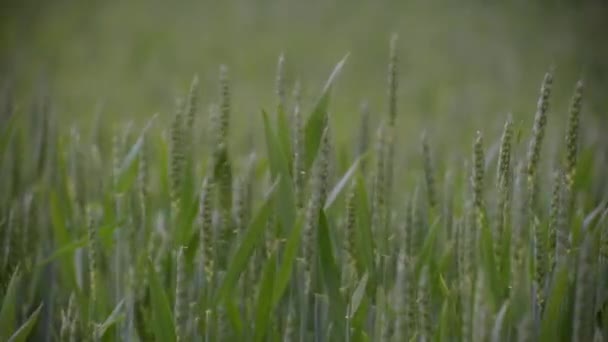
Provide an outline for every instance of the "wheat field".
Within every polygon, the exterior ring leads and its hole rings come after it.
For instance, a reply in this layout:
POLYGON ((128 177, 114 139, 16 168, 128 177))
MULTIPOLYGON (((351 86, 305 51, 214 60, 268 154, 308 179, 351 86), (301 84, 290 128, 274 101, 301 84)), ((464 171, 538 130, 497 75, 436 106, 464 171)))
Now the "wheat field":
POLYGON ((566 341, 608 341, 608 184, 605 177, 608 156, 600 101, 590 100, 586 73, 572 83, 548 62, 534 85, 525 111, 488 116, 481 125, 428 119, 425 130, 413 125, 412 113, 399 97, 408 75, 402 64, 408 55, 407 42, 399 35, 382 36, 384 57, 374 61, 382 71, 381 109, 365 104, 353 114, 335 114, 334 96, 349 97, 348 74, 358 72, 348 67, 357 54, 344 52, 313 91, 289 75, 290 57, 282 52, 272 59, 274 87, 260 86, 271 103, 244 117, 237 102, 238 77, 227 63, 180 81, 190 87, 173 97, 172 109, 134 120, 121 120, 99 113, 80 121, 57 112, 50 92, 29 98, 6 82, 0 97, 0 341, 566 341), (213 74, 213 88, 208 88, 208 74, 213 74))

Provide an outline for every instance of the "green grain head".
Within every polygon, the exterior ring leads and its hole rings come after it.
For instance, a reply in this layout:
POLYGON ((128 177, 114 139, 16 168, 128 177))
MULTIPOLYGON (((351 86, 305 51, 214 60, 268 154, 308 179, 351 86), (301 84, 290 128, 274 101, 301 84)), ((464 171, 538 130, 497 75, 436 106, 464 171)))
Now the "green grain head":
POLYGON ((327 191, 329 152, 328 128, 326 128, 323 133, 320 149, 313 166, 313 173, 310 182, 310 195, 305 213, 304 224, 304 265, 306 277, 305 284, 305 292, 310 293, 312 265, 315 259, 316 233, 319 218, 319 214, 322 209, 325 202, 325 198, 327 191))
POLYGON ((550 206, 548 229, 548 254, 550 265, 550 271, 554 268, 556 257, 555 253, 556 253, 557 236, 558 220, 560 207, 561 197, 561 182, 560 171, 555 171, 553 178, 553 188, 551 197, 550 206))
POLYGON ((356 224, 356 208, 355 204, 356 202, 355 191, 356 183, 352 181, 347 196, 344 229, 345 238, 344 241, 344 254, 346 257, 346 263, 354 265, 356 253, 356 238, 355 234, 356 224))
POLYGON ((558 263, 566 258, 570 251, 571 246, 570 243, 570 232, 569 221, 570 211, 569 200, 571 195, 570 190, 566 185, 565 173, 561 170, 556 181, 560 183, 556 224, 556 234, 555 259, 558 263))
POLYGON ((229 127, 229 123, 231 112, 232 105, 231 102, 231 94, 229 74, 227 66, 221 64, 220 68, 219 77, 220 97, 219 101, 220 111, 218 130, 221 142, 226 143, 228 139, 229 127))
POLYGON ((511 166, 511 145, 513 125, 510 114, 504 126, 500 144, 499 157, 497 171, 498 202, 496 210, 497 219, 496 220, 496 226, 494 231, 495 251, 495 260, 500 261, 502 258, 501 251, 503 250, 504 232, 510 225, 511 203, 511 179, 512 175, 511 166))
POLYGON ((376 165, 373 183, 372 208, 372 230, 383 244, 385 240, 384 231, 385 218, 386 190, 386 156, 387 152, 386 137, 386 128, 384 124, 381 124, 377 131, 376 156, 376 165))
POLYGON ((500 144, 498 165, 497 168, 497 181, 499 189, 509 187, 510 183, 511 173, 511 149, 513 134, 513 122, 510 114, 504 125, 500 144))
POLYGON ((213 181, 208 177, 204 179, 201 191, 199 203, 199 208, 197 222, 199 229, 200 238, 199 247, 199 264, 203 267, 203 271, 209 283, 213 279, 214 269, 215 254, 213 232, 213 224, 212 220, 213 212, 213 181))
POLYGON ((196 115, 198 111, 199 101, 199 79, 198 75, 195 75, 191 83, 188 94, 187 101, 187 107, 185 107, 186 111, 185 126, 184 126, 190 135, 186 138, 191 138, 192 133, 195 123, 196 115))
POLYGON ((532 219, 532 230, 534 234, 534 252, 535 260, 534 264, 535 268, 535 272, 536 302, 539 312, 542 312, 544 308, 545 296, 544 292, 545 286, 545 279, 547 274, 548 260, 546 235, 546 231, 542 227, 539 218, 535 216, 532 219))
POLYGON ((292 159, 293 161, 292 170, 294 182, 294 187, 296 199, 296 204, 298 208, 302 208, 304 204, 305 171, 304 160, 305 160, 304 131, 300 106, 300 83, 296 82, 293 96, 294 100, 294 104, 292 116, 292 127, 291 132, 292 138, 293 154, 292 159))
POLYGON ((526 190, 526 175, 524 165, 521 161, 517 165, 515 172, 514 197, 515 209, 513 213, 513 228, 511 234, 511 244, 510 248, 511 258, 511 280, 512 284, 516 283, 520 276, 521 270, 523 266, 526 247, 526 243, 528 239, 527 227, 529 226, 528 216, 529 218, 528 198, 526 190))
POLYGON ((180 209, 181 199, 181 190, 183 179, 183 169, 184 159, 183 142, 184 126, 181 101, 177 101, 176 107, 170 131, 170 166, 169 173, 170 187, 171 207, 175 216, 180 209))
POLYGON ((566 185, 571 191, 573 186, 576 172, 577 153, 578 147, 579 125, 583 96, 583 88, 584 86, 582 81, 578 81, 575 88, 573 97, 572 98, 569 111, 568 122, 566 134, 566 158, 565 162, 566 180, 566 185))
POLYGON ((98 281, 98 247, 97 225, 95 215, 94 208, 89 206, 86 210, 88 239, 89 280, 90 290, 89 288, 90 312, 90 317, 94 317, 96 306, 97 295, 98 291, 97 287, 98 281))
POLYGON ((428 141, 427 133, 423 133, 421 140, 421 144, 423 163, 423 167, 424 171, 426 188, 427 192, 427 198, 428 204, 431 209, 436 207, 437 203, 437 196, 436 185, 433 166, 432 161, 431 153, 428 141))
POLYGON ((484 185, 485 160, 483 146, 483 139, 481 133, 478 131, 473 147, 473 161, 474 163, 472 172, 472 176, 473 202, 476 213, 477 219, 481 219, 481 215, 483 215, 484 201, 483 199, 484 185))
POLYGON ((528 149, 526 171, 529 183, 533 182, 536 175, 541 153, 541 148, 545 133, 545 128, 547 121, 547 113, 549 106, 549 100, 551 93, 553 82, 553 76, 550 72, 546 73, 541 86, 540 95, 537 104, 536 114, 535 114, 531 140, 528 149))

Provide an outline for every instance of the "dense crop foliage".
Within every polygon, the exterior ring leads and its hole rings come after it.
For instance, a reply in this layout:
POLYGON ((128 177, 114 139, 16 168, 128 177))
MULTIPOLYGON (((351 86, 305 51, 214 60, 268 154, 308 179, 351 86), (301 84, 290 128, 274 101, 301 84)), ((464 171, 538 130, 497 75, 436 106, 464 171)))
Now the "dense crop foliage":
POLYGON ((352 149, 335 145, 329 112, 331 92, 349 56, 337 63, 310 112, 302 111, 299 86, 289 87, 284 74, 287 60, 280 55, 276 74, 276 106, 256 116, 263 124, 264 147, 242 154, 230 145, 233 106, 230 68, 219 67, 219 90, 212 104, 201 104, 199 79, 194 76, 188 93, 176 103, 174 113, 152 116, 145 125, 97 125, 90 133, 67 127, 55 118, 46 98, 35 103, 30 113, 13 103, 9 87, 4 90, 1 103, 0 168, 0 299, 0 340, 19 341, 47 338, 63 341, 219 341, 601 341, 608 337, 608 210, 601 172, 604 167, 602 144, 582 145, 578 140, 586 131, 583 80, 573 86, 570 109, 551 107, 555 71, 545 73, 531 129, 519 125, 506 114, 503 133, 496 136, 486 132, 459 138, 467 143, 466 160, 439 160, 433 149, 442 137, 421 133, 419 158, 405 164, 396 162, 402 150, 397 123, 405 114, 398 109, 399 65, 397 36, 390 39, 386 113, 374 129, 366 107, 352 149), (564 122, 564 133, 547 134, 548 120, 564 122), (557 154, 547 153, 548 144, 556 147, 557 154))

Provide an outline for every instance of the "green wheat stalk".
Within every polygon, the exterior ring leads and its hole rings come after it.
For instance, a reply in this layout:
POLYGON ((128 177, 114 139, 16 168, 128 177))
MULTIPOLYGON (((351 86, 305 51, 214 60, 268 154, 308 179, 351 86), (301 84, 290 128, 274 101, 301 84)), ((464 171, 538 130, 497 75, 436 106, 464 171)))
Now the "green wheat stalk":
POLYGON ((479 272, 477 273, 481 274, 477 278, 474 293, 473 315, 474 315, 473 325, 474 325, 473 333, 473 337, 472 341, 482 342, 487 340, 488 331, 487 331, 490 312, 489 311, 484 297, 486 289, 485 285, 484 276, 479 272))
POLYGON ((511 239, 511 270, 510 274, 511 278, 511 288, 516 289, 519 279, 519 274, 524 264, 524 256, 527 238, 528 215, 529 211, 528 204, 528 197, 526 193, 526 176, 524 166, 524 164, 520 162, 516 168, 515 174, 514 195, 516 206, 514 213, 514 224, 511 239))
MULTIPOLYGON (((357 139, 356 151, 356 155, 360 157, 367 152, 369 143, 370 117, 370 112, 369 105, 365 100, 360 107, 360 118, 359 129, 357 139)), ((360 162, 360 169, 365 176, 366 169, 366 158, 362 158, 360 162)))
POLYGON ((377 133, 376 156, 376 165, 373 183, 372 208, 372 231, 378 238, 379 253, 386 253, 386 236, 387 232, 385 231, 386 195, 386 155, 387 151, 386 138, 386 129, 383 123, 381 124, 377 133))
POLYGON ((556 223, 556 248, 555 252, 556 258, 556 262, 559 262, 565 259, 570 252, 571 245, 570 244, 570 227, 568 226, 569 216, 570 191, 566 185, 566 180, 564 172, 560 172, 557 180, 560 184, 561 192, 560 190, 556 223))
POLYGON ((313 166, 313 173, 311 179, 309 200, 306 209, 304 221, 304 261, 305 283, 304 290, 306 294, 310 294, 311 289, 312 269, 312 264, 316 257, 315 244, 316 246, 316 232, 319 219, 319 215, 323 205, 327 191, 327 184, 329 153, 328 128, 324 129, 319 153, 313 166))
POLYGON ((426 265, 421 272, 418 288, 418 308, 419 306, 418 324, 419 340, 423 342, 432 340, 432 332, 433 330, 430 309, 431 293, 429 287, 429 272, 426 265))
POLYGON ((540 314, 543 312, 544 306, 544 287, 547 270, 547 253, 546 248, 547 244, 546 239, 546 231, 542 229, 540 221, 535 215, 532 219, 532 230, 534 234, 535 258, 536 303, 540 314))
POLYGON ((292 169, 296 202, 296 206, 301 209, 304 205, 305 170, 304 163, 305 158, 304 139, 304 127, 302 121, 300 105, 300 83, 297 81, 293 91, 294 105, 292 116, 292 127, 291 132, 292 136, 293 154, 292 158, 293 162, 292 169))
POLYGON ((581 246, 578 258, 578 263, 576 279, 576 288, 574 298, 573 327, 573 341, 591 341, 594 330, 593 318, 594 296, 595 291, 594 286, 595 275, 593 261, 593 257, 591 239, 591 234, 586 236, 581 246))
POLYGON ((213 234, 213 225, 212 221, 213 209, 213 201, 212 201, 214 189, 213 181, 207 176, 203 181, 200 195, 198 216, 197 220, 200 237, 199 246, 199 263, 203 268, 207 285, 212 284, 215 264, 215 252, 213 234))
POLYGON ((177 252, 176 261, 176 282, 175 297, 174 310, 175 330, 177 341, 186 341, 188 338, 186 334, 188 314, 187 298, 187 294, 186 290, 187 284, 184 255, 184 247, 180 247, 177 252))
POLYGON ((553 183, 553 188, 551 197, 550 206, 548 229, 548 249, 549 263, 550 265, 549 270, 551 271, 555 269, 555 265, 557 257, 556 252, 557 254, 557 235, 561 195, 562 190, 561 187, 562 181, 561 183, 560 171, 556 171, 554 174, 553 183))
POLYGON ((192 80, 190 86, 187 98, 186 116, 185 123, 185 127, 191 135, 195 124, 196 115, 198 110, 199 102, 199 79, 198 75, 195 75, 192 80))
POLYGON ((501 140, 497 170, 498 198, 496 226, 494 239, 495 243, 495 259, 499 264, 503 257, 501 253, 503 249, 504 237, 504 231, 509 225, 511 201, 511 179, 512 175, 511 166, 511 148, 513 132, 513 123, 510 114, 503 129, 501 140))
POLYGON ((93 208, 87 207, 86 215, 87 219, 88 243, 88 257, 89 263, 88 267, 89 275, 89 325, 92 330, 93 328, 93 324, 96 317, 98 289, 97 290, 98 278, 98 242, 96 220, 93 212, 93 208))

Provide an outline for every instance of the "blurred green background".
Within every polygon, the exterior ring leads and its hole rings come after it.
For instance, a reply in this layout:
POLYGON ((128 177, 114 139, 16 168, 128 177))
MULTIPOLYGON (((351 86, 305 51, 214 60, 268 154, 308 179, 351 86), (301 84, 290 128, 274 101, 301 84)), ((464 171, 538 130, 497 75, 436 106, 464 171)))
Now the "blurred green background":
POLYGON ((287 61, 287 76, 290 86, 298 79, 303 85, 304 110, 310 109, 333 65, 348 52, 350 57, 335 90, 332 105, 332 121, 338 140, 345 141, 356 132, 360 102, 368 99, 375 123, 386 116, 386 76, 389 36, 394 32, 399 34, 400 68, 399 109, 400 142, 405 144, 419 138, 421 130, 429 130, 440 150, 469 139, 473 130, 482 128, 497 139, 507 112, 512 112, 517 121, 524 121, 526 134, 534 112, 539 86, 545 71, 555 66, 555 86, 551 115, 562 117, 558 120, 549 119, 550 125, 564 126, 569 98, 576 80, 583 76, 587 86, 583 124, 602 132, 608 104, 605 93, 608 88, 608 9, 600 2, 515 1, 506 3, 489 1, 361 1, 355 0, 211 1, 110 0, 106 1, 6 1, 2 3, 0 41, 1 74, 5 83, 13 84, 23 108, 42 88, 50 93, 55 114, 67 123, 73 121, 89 126, 95 111, 100 110, 105 121, 142 120, 157 112, 169 118, 176 97, 184 95, 193 76, 197 73, 201 80, 201 100, 207 105, 217 100, 218 65, 229 65, 234 95, 233 134, 237 144, 245 145, 243 130, 249 128, 249 118, 254 117, 254 128, 259 127, 260 108, 273 109, 275 104, 274 89, 275 68, 278 55, 283 51, 287 61))

